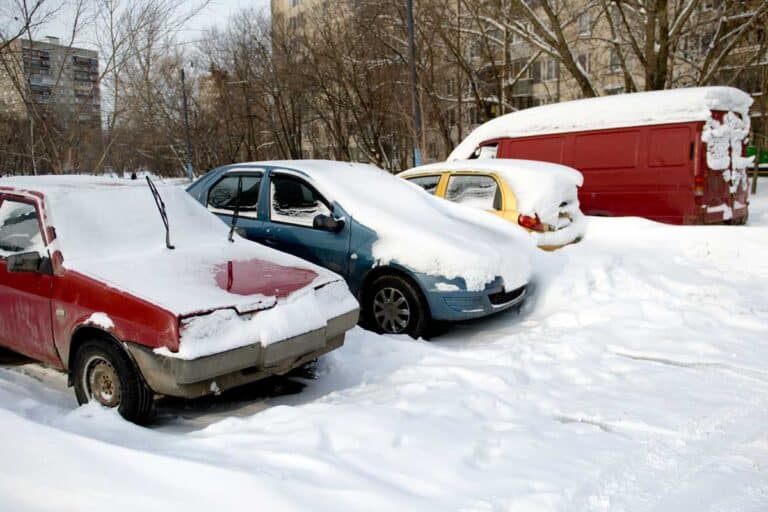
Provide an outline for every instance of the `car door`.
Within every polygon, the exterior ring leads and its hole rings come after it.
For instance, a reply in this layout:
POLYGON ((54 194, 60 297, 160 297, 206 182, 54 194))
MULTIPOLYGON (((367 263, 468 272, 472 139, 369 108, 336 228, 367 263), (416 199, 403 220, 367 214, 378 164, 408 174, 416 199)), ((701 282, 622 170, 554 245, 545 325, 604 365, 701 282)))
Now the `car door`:
POLYGON ((238 233, 249 239, 258 241, 263 231, 264 226, 260 206, 261 189, 265 174, 260 170, 228 172, 222 175, 208 190, 205 203, 207 208, 230 226, 234 212, 238 202, 237 192, 241 186, 241 193, 239 201, 239 212, 236 227, 238 233))
POLYGON ((346 277, 348 270, 349 248, 351 228, 350 220, 339 206, 330 202, 324 197, 306 180, 294 174, 278 171, 272 171, 269 176, 269 221, 264 233, 263 239, 266 244, 327 268, 346 277), (314 220, 319 214, 345 220, 344 224, 338 232, 314 227, 314 220))
POLYGON ((38 272, 8 272, 7 258, 11 255, 36 251, 48 258, 43 235, 43 230, 38 209, 35 203, 30 199, 7 195, 0 197, 0 345, 39 360, 52 363, 58 362, 58 355, 54 346, 51 310, 51 302, 54 276, 38 272))

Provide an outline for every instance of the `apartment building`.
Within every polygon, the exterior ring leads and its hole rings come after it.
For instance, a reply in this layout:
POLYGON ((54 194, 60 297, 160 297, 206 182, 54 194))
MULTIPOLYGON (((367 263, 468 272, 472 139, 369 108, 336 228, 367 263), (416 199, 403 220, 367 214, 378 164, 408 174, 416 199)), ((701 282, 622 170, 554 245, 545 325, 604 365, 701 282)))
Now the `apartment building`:
MULTIPOLYGON (((516 17, 511 2, 507 3, 505 23, 485 23, 474 21, 481 18, 466 12, 468 2, 447 3, 450 10, 443 18, 447 27, 442 35, 461 48, 463 62, 459 64, 455 56, 446 51, 444 63, 438 58, 430 63, 434 68, 429 72, 433 94, 441 96, 439 102, 422 100, 424 119, 422 150, 426 161, 444 159, 455 143, 480 123, 510 111, 580 98, 584 95, 582 87, 557 57, 551 55, 520 34, 519 27, 532 31, 530 23, 521 13, 516 17), (435 126, 446 119, 452 126, 450 140, 435 126), (473 70, 468 77, 467 68, 473 70)), ((607 16, 601 4, 584 0, 548 0, 550 7, 558 12, 563 36, 574 59, 599 95, 620 94, 632 88, 643 90, 647 78, 645 69, 625 39, 619 50, 612 42, 620 40, 622 27, 642 23, 641 16, 628 10, 622 13, 611 8, 607 16)), ((704 62, 717 31, 732 30, 753 8, 754 1, 704 0, 690 16, 687 30, 682 34, 667 86, 678 87, 697 85, 698 66, 704 62)), ((734 50, 720 70, 707 80, 707 84, 727 84, 742 88, 759 98, 766 87, 767 56, 752 60, 756 46, 765 49, 765 28, 758 28, 734 50), (741 70, 747 57, 751 64, 741 70)), ((284 23, 293 30, 303 28, 312 14, 329 5, 329 0, 271 0, 273 23, 284 23)), ((762 133, 764 114, 753 108, 755 133, 762 133)), ((546 24, 547 20, 540 0, 530 0, 529 5, 546 24)), ((352 9, 364 1, 333 2, 352 9)), ((430 2, 416 2, 416 9, 430 9, 430 2)), ((426 84, 422 84, 422 94, 428 94, 426 84)), ((436 36, 434 45, 444 44, 436 36)))
POLYGON ((65 124, 75 121, 84 124, 99 126, 101 119, 101 105, 99 83, 99 64, 97 51, 62 45, 57 37, 48 37, 42 41, 22 39, 15 40, 3 53, 0 68, 0 111, 11 117, 25 118, 32 107, 42 116, 53 116, 65 124))

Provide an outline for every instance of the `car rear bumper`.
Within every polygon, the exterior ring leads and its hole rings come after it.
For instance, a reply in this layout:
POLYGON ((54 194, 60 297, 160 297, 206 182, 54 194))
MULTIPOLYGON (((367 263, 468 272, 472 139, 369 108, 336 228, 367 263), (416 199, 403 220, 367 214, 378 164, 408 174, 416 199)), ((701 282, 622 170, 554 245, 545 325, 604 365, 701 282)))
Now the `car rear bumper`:
POLYGON ((358 320, 359 310, 355 310, 328 320, 326 327, 305 333, 264 347, 258 343, 208 356, 187 360, 160 355, 147 347, 133 343, 126 343, 129 351, 149 386, 155 393, 186 398, 194 398, 220 392, 270 376, 283 374, 343 345, 346 331, 354 327, 358 320))

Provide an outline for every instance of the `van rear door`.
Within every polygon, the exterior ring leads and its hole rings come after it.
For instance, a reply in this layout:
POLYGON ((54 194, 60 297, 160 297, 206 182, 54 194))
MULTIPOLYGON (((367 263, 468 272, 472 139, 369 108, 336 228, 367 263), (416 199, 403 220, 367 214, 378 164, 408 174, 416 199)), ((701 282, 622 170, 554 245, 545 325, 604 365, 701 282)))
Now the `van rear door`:
POLYGON ((713 111, 711 120, 703 125, 702 141, 703 141, 699 167, 704 187, 702 206, 705 223, 714 223, 726 221, 737 221, 746 218, 748 195, 744 158, 744 144, 746 129, 741 133, 742 126, 739 115, 731 112, 713 111))

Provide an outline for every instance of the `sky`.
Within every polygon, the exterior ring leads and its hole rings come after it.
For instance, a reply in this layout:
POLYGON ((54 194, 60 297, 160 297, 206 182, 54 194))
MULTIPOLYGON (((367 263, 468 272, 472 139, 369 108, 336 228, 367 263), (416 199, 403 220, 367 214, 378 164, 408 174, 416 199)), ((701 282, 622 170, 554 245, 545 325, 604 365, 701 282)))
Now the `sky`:
POLYGON ((213 25, 220 26, 224 26, 228 18, 240 9, 253 7, 269 11, 270 4, 270 0, 211 0, 208 6, 192 20, 189 27, 186 31, 185 39, 195 39, 207 28, 213 25))
MULTIPOLYGON (((209 4, 189 22, 188 27, 179 35, 180 39, 187 41, 197 40, 206 29, 212 26, 224 27, 228 19, 240 9, 255 7, 259 9, 269 10, 270 0, 210 0, 209 4)), ((37 40, 47 36, 59 37, 62 41, 68 41, 72 25, 72 10, 67 7, 70 2, 66 0, 46 0, 52 6, 63 4, 64 8, 57 12, 57 16, 43 26, 39 27, 33 35, 37 40)), ((10 22, 8 16, 13 14, 8 3, 0 7, 0 29, 7 28, 10 22)), ((87 27, 79 35, 75 42, 77 46, 95 49, 89 40, 87 27)), ((8 0, 0 0, 0 4, 4 4, 8 0)))

